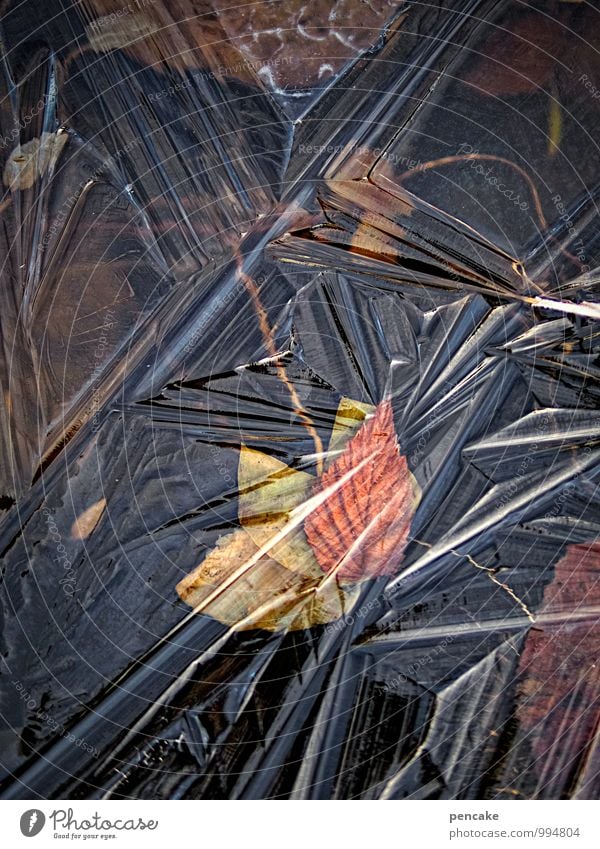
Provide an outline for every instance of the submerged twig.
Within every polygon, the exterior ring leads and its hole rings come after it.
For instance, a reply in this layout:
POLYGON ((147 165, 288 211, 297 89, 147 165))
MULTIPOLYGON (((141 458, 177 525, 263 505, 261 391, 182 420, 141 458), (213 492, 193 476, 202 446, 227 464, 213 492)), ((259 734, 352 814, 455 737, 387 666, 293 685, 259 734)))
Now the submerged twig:
MULTIPOLYGON (((465 558, 471 565, 480 570, 486 572, 491 581, 505 591, 518 605, 533 624, 536 620, 535 617, 522 599, 520 599, 511 587, 497 578, 493 568, 483 566, 477 563, 471 555, 451 549, 448 549, 450 553, 460 558, 465 558)), ((434 545, 411 536, 410 540, 431 549, 434 545)))
POLYGON ((294 409, 312 440, 315 448, 317 471, 320 475, 323 470, 323 443, 315 427, 311 418, 303 406, 295 387, 288 377, 284 367, 277 361, 279 353, 273 339, 273 335, 266 310, 260 298, 259 289, 252 277, 244 271, 242 258, 236 249, 236 259, 239 275, 250 296, 251 302, 258 319, 261 335, 270 357, 272 357, 278 377, 287 389, 294 409))

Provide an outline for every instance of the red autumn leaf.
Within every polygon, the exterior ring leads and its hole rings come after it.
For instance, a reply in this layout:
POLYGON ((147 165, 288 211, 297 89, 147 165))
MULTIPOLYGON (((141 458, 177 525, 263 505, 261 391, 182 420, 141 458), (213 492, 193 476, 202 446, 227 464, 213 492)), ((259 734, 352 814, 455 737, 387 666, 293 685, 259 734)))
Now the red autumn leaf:
POLYGON ((315 494, 322 493, 323 498, 305 521, 306 536, 323 571, 327 573, 335 570, 337 576, 351 581, 393 573, 399 565, 407 540, 417 498, 418 488, 409 470, 406 458, 400 454, 390 402, 384 401, 350 441, 343 452, 322 475, 315 488, 315 494))
POLYGON ((556 754, 556 769, 561 769, 562 753, 569 750, 566 767, 571 766, 571 758, 584 750, 594 733, 598 720, 597 710, 598 688, 598 641, 600 637, 598 610, 600 603, 600 542, 569 545, 565 554, 556 564, 554 580, 545 588, 543 605, 538 615, 539 626, 530 631, 520 660, 519 671, 520 684, 517 711, 523 730, 528 734, 533 754, 542 761, 553 762, 556 754))

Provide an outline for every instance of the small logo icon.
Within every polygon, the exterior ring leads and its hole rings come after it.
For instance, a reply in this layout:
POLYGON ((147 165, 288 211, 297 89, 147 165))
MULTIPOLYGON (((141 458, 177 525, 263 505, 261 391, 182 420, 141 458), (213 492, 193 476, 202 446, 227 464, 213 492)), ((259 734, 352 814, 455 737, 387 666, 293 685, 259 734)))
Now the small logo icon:
POLYGON ((21 831, 24 836, 31 837, 35 836, 41 832, 45 824, 45 815, 41 810, 35 809, 31 809, 23 813, 20 820, 20 825, 21 831))

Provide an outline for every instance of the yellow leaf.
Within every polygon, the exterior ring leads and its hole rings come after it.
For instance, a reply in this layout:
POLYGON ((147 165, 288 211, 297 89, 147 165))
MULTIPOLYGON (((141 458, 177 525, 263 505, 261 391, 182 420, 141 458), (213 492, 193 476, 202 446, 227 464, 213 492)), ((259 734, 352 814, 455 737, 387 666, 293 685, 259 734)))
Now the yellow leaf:
POLYGON ((375 408, 371 405, 344 397, 340 400, 329 444, 329 453, 343 449, 345 445, 356 432, 363 423, 367 415, 373 412, 375 408))
POLYGON ((348 606, 350 597, 332 582, 326 582, 320 573, 320 581, 287 569, 267 556, 262 555, 249 534, 244 529, 238 529, 220 539, 215 547, 197 568, 178 583, 176 589, 181 599, 196 610, 238 630, 261 628, 268 630, 296 630, 330 622, 340 617, 348 606))
POLYGON ((289 570, 316 577, 323 575, 307 542, 301 522, 295 527, 290 527, 292 510, 305 502, 310 496, 315 478, 308 473, 293 469, 270 455, 242 446, 240 453, 238 472, 239 501, 238 514, 241 523, 258 548, 268 548, 268 555, 289 570), (291 529, 282 540, 271 546, 274 537, 287 527, 291 529))
MULTIPOLYGON (((325 576, 306 537, 303 522, 293 515, 312 495, 317 478, 309 473, 294 469, 266 453, 242 445, 238 464, 239 516, 241 528, 221 538, 197 568, 178 583, 176 589, 181 599, 196 610, 238 630, 260 627, 267 630, 294 630, 332 622, 350 611, 359 593, 358 586, 348 586, 325 576)), ((344 398, 339 404, 330 440, 328 458, 332 461, 360 427, 368 413, 375 409, 370 405, 344 398)))

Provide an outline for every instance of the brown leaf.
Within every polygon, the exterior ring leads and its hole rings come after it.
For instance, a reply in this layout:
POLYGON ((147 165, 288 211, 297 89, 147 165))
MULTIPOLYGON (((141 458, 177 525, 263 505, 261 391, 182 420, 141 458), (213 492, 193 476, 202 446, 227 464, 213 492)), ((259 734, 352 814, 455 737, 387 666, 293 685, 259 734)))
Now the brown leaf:
POLYGON ((522 728, 528 735, 534 755, 550 763, 554 753, 558 760, 567 749, 574 755, 585 747, 594 731, 597 721, 598 654, 600 591, 600 542, 569 545, 565 554, 556 564, 554 580, 545 588, 543 605, 538 615, 539 626, 529 632, 519 665, 519 689, 517 712, 522 728))
POLYGON ((305 520, 306 536, 322 569, 327 573, 334 571, 339 578, 355 581, 365 578, 393 573, 399 565, 408 539, 411 522, 419 495, 418 487, 398 446, 390 401, 383 401, 316 484, 315 494, 321 493, 322 499, 305 520))

